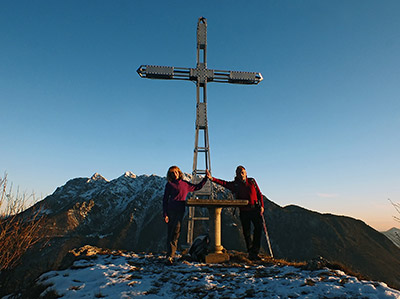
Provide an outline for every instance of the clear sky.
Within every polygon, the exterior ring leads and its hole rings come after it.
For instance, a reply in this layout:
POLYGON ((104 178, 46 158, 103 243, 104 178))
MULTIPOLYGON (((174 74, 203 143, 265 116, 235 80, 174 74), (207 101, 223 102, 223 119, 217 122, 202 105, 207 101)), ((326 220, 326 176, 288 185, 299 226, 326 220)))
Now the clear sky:
POLYGON ((264 194, 279 205, 295 204, 315 211, 350 216, 364 221, 378 230, 385 230, 400 225, 391 218, 396 212, 387 199, 400 203, 400 81, 400 1, 374 1, 364 0, 322 1, 318 0, 208 1, 21 1, 1 0, 0 6, 0 173, 7 172, 9 181, 28 193, 34 191, 38 197, 47 195, 73 177, 89 177, 97 171, 109 180, 119 177, 126 171, 164 176, 169 166, 176 164, 185 172, 192 172, 195 123, 195 85, 188 81, 148 80, 139 77, 135 70, 142 64, 196 67, 196 25, 199 17, 206 16, 208 25, 208 68, 261 72, 265 80, 256 86, 249 86, 213 83, 208 84, 208 118, 211 152, 212 175, 231 181, 237 164, 245 165, 248 175, 255 178, 264 194))

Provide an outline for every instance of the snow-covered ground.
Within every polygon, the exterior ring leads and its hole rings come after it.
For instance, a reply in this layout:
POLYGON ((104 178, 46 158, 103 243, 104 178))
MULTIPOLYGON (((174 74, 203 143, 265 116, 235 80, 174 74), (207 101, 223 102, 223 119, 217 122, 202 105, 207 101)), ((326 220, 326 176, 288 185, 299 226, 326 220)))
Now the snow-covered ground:
POLYGON ((88 259, 83 259, 75 261, 72 267, 65 270, 47 272, 40 277, 37 284, 49 285, 42 295, 52 290, 66 298, 77 298, 81 297, 92 298, 130 298, 134 297, 157 298, 241 298, 245 297, 262 298, 400 298, 400 291, 390 288, 385 283, 368 281, 361 281, 340 271, 327 269, 310 271, 291 266, 234 263, 210 265, 182 260, 171 266, 164 265, 164 255, 132 254, 110 255, 97 254, 88 259))

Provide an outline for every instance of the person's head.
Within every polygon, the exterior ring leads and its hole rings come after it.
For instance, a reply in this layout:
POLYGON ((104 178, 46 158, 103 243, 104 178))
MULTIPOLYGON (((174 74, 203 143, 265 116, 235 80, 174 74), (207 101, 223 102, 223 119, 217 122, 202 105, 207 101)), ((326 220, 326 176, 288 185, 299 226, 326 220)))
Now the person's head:
POLYGON ((181 179, 183 178, 183 174, 179 167, 175 166, 171 166, 168 170, 167 175, 167 179, 169 182, 175 180, 181 179))
POLYGON ((247 178, 247 174, 246 170, 243 166, 239 165, 236 169, 236 175, 235 180, 236 180, 240 181, 245 182, 247 178))

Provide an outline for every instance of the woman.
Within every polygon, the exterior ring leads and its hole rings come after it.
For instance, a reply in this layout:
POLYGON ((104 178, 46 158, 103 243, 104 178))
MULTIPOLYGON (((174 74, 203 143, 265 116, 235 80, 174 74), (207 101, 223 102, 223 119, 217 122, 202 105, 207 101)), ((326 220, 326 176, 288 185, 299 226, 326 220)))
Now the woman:
POLYGON ((255 179, 247 177, 247 172, 243 166, 238 166, 236 169, 236 175, 234 181, 229 182, 212 177, 208 170, 206 173, 208 178, 214 182, 230 190, 234 194, 237 199, 242 199, 250 201, 247 206, 240 207, 240 218, 244 236, 250 260, 255 260, 259 259, 258 253, 259 254, 263 223, 262 216, 264 209, 263 197, 255 179), (253 238, 251 235, 251 223, 253 223, 254 229, 253 238))
POLYGON ((176 166, 172 166, 168 169, 167 176, 168 181, 165 187, 163 202, 163 215, 165 223, 168 225, 167 244, 167 264, 172 265, 177 247, 179 237, 186 204, 186 198, 188 193, 201 189, 207 181, 207 176, 198 184, 193 184, 187 181, 183 180, 183 175, 181 170, 176 166))

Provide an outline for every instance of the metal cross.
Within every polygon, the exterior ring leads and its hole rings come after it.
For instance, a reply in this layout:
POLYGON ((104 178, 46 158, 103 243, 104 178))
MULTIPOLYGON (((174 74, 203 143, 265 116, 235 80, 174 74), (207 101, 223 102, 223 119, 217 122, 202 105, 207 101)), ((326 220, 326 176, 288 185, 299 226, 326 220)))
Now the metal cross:
MULTIPOLYGON (((142 78, 155 79, 189 80, 196 83, 196 97, 197 101, 196 112, 196 125, 195 142, 193 164, 193 180, 196 180, 197 175, 205 175, 207 169, 211 172, 210 153, 207 118, 207 82, 213 82, 239 84, 259 84, 263 79, 261 73, 253 72, 232 71, 216 70, 207 68, 207 23, 206 18, 202 17, 198 19, 197 28, 197 63, 196 68, 186 68, 166 66, 142 65, 138 68, 137 72, 142 78), (198 153, 204 153, 205 165, 205 169, 198 169, 198 153), (199 147, 199 136, 201 130, 203 132, 204 144, 199 147)), ((193 240, 193 220, 202 220, 205 218, 194 218, 194 207, 190 207, 189 210, 188 244, 191 244, 193 240), (189 236, 189 231, 191 231, 191 236, 189 236)), ((212 192, 212 184, 209 183, 199 191, 196 192, 196 196, 211 198, 212 192)))

